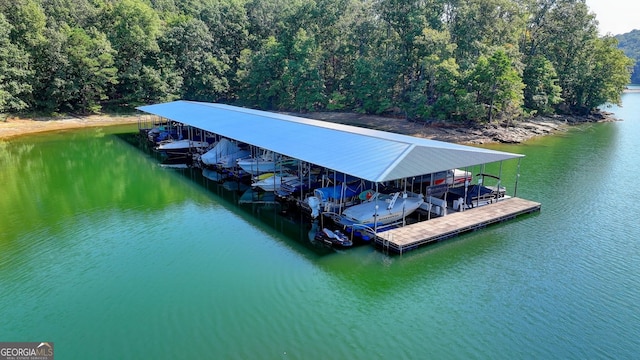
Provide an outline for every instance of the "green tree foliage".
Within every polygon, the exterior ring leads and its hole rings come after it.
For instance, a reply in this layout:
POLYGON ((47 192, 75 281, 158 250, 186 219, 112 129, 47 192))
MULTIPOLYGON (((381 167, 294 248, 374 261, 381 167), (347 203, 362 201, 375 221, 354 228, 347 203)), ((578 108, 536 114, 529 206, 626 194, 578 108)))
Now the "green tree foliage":
POLYGON ((391 89, 388 85, 394 80, 388 76, 389 72, 385 69, 391 65, 385 62, 382 58, 361 58, 356 61, 354 66, 352 100, 356 110, 366 113, 380 114, 389 110, 392 106, 391 89))
POLYGON ((634 63, 633 60, 625 56, 622 50, 617 49, 617 39, 606 35, 604 38, 596 39, 594 42, 590 60, 584 69, 585 74, 581 88, 584 89, 580 94, 579 102, 586 109, 593 109, 602 104, 608 102, 621 105, 621 98, 620 94, 630 81, 629 69, 631 69, 634 63))
POLYGON ((192 18, 177 22, 169 27, 159 39, 160 53, 165 58, 165 63, 171 63, 182 84, 180 94, 183 99, 214 102, 218 100, 221 94, 227 93, 229 85, 225 73, 229 66, 223 61, 214 56, 214 39, 205 23, 197 19, 192 18))
POLYGON ((141 0, 124 0, 105 4, 100 15, 101 19, 101 30, 106 33, 111 45, 117 52, 115 59, 115 65, 118 70, 118 82, 111 90, 109 96, 111 100, 121 104, 137 104, 164 100, 166 95, 171 95, 169 82, 174 74, 170 71, 166 71, 158 62, 159 47, 157 41, 162 26, 158 14, 145 2, 141 0), (165 95, 166 90, 170 93, 165 95))
POLYGON ((518 116, 523 99, 523 95, 522 91, 524 87, 522 80, 516 69, 512 60, 504 49, 499 48, 489 57, 481 56, 472 72, 470 77, 472 89, 476 96, 476 103, 486 109, 486 120, 491 122, 496 115, 518 116))
POLYGON ((531 114, 551 114, 555 112, 586 113, 607 102, 617 103, 630 75, 631 64, 610 37, 598 37, 597 22, 583 0, 275 0, 0 0, 0 13, 5 17, 0 34, 0 111, 32 110, 87 112, 97 111, 103 106, 131 106, 180 98, 216 102, 234 102, 252 107, 296 111, 341 110, 380 114, 393 112, 420 121, 442 120, 467 122, 512 119, 531 114))
POLYGON ((285 97, 283 103, 280 104, 280 108, 292 108, 298 111, 311 111, 324 108, 325 102, 323 88, 323 80, 320 75, 319 66, 319 53, 314 39, 308 36, 306 30, 300 29, 296 34, 288 56, 286 60, 285 70, 282 77, 285 97))
POLYGON ((101 108, 101 102, 107 99, 107 91, 109 87, 117 82, 116 74, 117 70, 114 66, 113 51, 104 34, 96 31, 90 34, 86 33, 84 29, 65 26, 62 30, 65 42, 62 47, 66 60, 64 70, 60 75, 58 82, 64 84, 60 92, 62 98, 58 102, 72 111, 87 113, 98 112, 101 108))
POLYGON ((450 3, 451 8, 448 14, 448 26, 452 35, 452 42, 456 44, 456 56, 459 63, 466 67, 472 68, 479 56, 487 55, 491 47, 516 44, 524 28, 526 14, 519 6, 517 2, 509 0, 470 0, 466 1, 454 1, 450 3))
POLYGON ((562 101, 561 95, 562 89, 557 83, 558 77, 554 67, 549 60, 542 56, 537 55, 528 59, 523 75, 523 80, 525 84, 524 95, 524 102, 525 108, 535 111, 535 113, 543 115, 553 113, 553 107, 562 101))
POLYGON ((282 102, 281 98, 284 87, 282 83, 282 77, 284 73, 285 53, 284 46, 278 42, 274 37, 269 37, 264 43, 261 49, 254 53, 248 50, 243 53, 242 59, 238 72, 238 82, 243 85, 239 90, 240 101, 246 105, 253 105, 263 109, 277 109, 282 102))
POLYGON ((624 51, 625 55, 634 60, 635 62, 631 79, 632 84, 640 84, 640 30, 634 30, 630 32, 625 34, 615 36, 619 43, 618 47, 624 51))
POLYGON ((11 42, 10 35, 12 29, 12 25, 8 23, 4 15, 0 12, 0 114, 8 112, 17 111, 27 108, 27 104, 24 99, 31 91, 31 86, 28 82, 28 78, 30 74, 28 66, 28 54, 17 46, 11 42))
POLYGON ((35 90, 37 94, 35 103, 38 108, 51 112, 65 112, 88 113, 100 111, 102 102, 107 99, 108 89, 117 81, 113 58, 114 52, 103 33, 96 31, 89 33, 82 29, 64 24, 59 30, 51 28, 47 29, 46 40, 40 47, 40 60, 37 65, 37 75, 38 81, 35 90))

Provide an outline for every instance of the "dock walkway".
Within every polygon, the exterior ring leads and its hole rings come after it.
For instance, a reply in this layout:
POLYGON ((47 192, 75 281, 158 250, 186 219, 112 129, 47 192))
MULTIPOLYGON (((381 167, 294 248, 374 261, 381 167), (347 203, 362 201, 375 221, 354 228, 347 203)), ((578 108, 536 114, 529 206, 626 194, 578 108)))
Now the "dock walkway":
POLYGON ((536 202, 515 197, 506 199, 490 204, 460 212, 451 213, 444 216, 379 233, 375 240, 376 244, 381 246, 386 250, 391 250, 401 254, 406 251, 426 244, 443 240, 470 231, 485 227, 490 224, 512 219, 519 215, 540 211, 541 204, 536 202))

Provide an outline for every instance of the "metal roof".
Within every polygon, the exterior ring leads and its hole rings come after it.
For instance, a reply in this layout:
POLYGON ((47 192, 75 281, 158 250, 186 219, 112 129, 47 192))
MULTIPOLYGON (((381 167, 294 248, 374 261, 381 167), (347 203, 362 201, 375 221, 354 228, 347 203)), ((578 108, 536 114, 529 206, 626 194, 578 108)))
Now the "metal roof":
POLYGON ((142 111, 208 131, 225 137, 273 151, 284 155, 374 182, 381 182, 423 175, 456 168, 461 168, 521 157, 522 155, 491 150, 346 125, 232 106, 223 104, 186 101, 181 100, 172 102, 143 106, 136 108, 142 111))

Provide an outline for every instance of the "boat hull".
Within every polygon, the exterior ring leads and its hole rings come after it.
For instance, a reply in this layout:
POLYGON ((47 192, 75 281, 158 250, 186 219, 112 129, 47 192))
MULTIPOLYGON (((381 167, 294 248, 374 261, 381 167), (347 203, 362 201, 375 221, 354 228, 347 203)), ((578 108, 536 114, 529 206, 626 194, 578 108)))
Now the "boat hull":
POLYGON ((156 148, 157 151, 162 152, 169 154, 183 154, 195 151, 199 149, 206 149, 211 145, 207 142, 202 141, 184 140, 178 140, 176 141, 172 141, 166 142, 159 144, 156 148))

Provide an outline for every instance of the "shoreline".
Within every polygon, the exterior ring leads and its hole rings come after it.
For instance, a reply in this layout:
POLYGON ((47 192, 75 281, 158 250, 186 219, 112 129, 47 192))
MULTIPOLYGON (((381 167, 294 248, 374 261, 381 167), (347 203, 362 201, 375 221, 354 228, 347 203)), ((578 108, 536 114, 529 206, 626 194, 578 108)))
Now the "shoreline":
POLYGON ((36 118, 9 117, 4 121, 0 121, 0 140, 8 140, 14 138, 40 133, 89 127, 95 127, 137 123, 140 115, 118 115, 98 114, 80 117, 64 116, 58 117, 36 118))
MULTIPOLYGON (((521 121, 515 121, 476 125, 472 127, 442 122, 423 123, 410 121, 399 118, 351 113, 327 112, 302 113, 284 113, 291 115, 355 126, 409 135, 428 139, 462 144, 521 143, 533 138, 550 135, 566 131, 572 125, 590 122, 604 122, 619 121, 610 113, 601 111, 585 117, 563 116, 557 115, 546 117, 537 117, 521 121)), ((0 121, 0 141, 39 133, 88 127, 96 127, 137 123, 141 115, 117 115, 99 114, 81 117, 33 118, 10 117, 5 121, 0 121)))
POLYGON ((474 145, 498 143, 509 144, 521 143, 534 138, 551 135, 567 131, 571 126, 588 123, 610 122, 619 121, 611 113, 600 110, 587 116, 581 117, 564 115, 540 116, 525 120, 494 122, 495 123, 471 125, 440 122, 414 122, 399 118, 351 113, 318 112, 312 113, 285 113, 291 115, 355 126, 403 134, 434 140, 461 144, 474 145))

